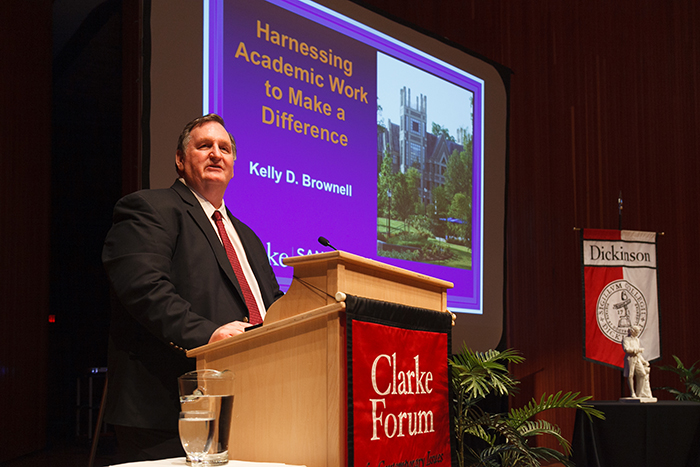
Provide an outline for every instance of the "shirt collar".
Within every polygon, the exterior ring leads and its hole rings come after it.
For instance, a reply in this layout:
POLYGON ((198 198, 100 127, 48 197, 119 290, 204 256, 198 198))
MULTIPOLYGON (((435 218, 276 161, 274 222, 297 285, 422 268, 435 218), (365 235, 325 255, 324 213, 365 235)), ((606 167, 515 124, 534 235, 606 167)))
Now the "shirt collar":
MULTIPOLYGON (((195 190, 187 185, 184 178, 179 178, 179 181, 189 188, 191 192, 195 195, 200 204, 208 218, 211 219, 214 213, 217 209, 205 198, 195 190)), ((228 220, 227 212, 224 199, 218 211, 221 212, 223 218, 228 220)))

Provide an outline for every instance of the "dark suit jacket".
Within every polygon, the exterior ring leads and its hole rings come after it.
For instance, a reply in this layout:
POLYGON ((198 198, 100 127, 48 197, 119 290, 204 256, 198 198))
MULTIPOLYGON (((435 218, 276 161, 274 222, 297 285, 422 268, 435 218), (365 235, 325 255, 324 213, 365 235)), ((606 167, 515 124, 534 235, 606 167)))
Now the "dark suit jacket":
MULTIPOLYGON (((169 189, 140 191, 123 197, 115 207, 112 227, 104 244, 102 259, 111 284, 113 301, 109 348, 109 382, 106 421, 112 424, 176 431, 179 408, 177 377, 195 368, 194 360, 186 358, 184 351, 206 344, 214 331, 221 325, 246 318, 248 313, 239 285, 222 244, 197 199, 185 185, 178 181, 169 189)), ((251 229, 229 213, 259 285, 266 308, 282 295, 272 270, 263 244, 251 229)))

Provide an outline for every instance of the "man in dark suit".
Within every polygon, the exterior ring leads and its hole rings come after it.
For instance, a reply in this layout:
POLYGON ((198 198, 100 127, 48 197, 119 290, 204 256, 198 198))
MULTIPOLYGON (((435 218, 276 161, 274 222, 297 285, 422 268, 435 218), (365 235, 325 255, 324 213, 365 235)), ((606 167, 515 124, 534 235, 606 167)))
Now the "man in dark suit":
POLYGON ((178 439, 177 424, 179 405, 177 377, 195 368, 195 362, 184 355, 186 350, 242 333, 254 321, 263 317, 267 308, 282 295, 262 243, 252 230, 233 216, 224 205, 223 196, 232 177, 236 153, 235 141, 225 128, 221 117, 211 114, 191 121, 180 135, 176 156, 176 168, 180 177, 170 189, 138 191, 123 198, 115 206, 113 225, 106 238, 102 257, 113 291, 113 306, 109 345, 109 384, 105 420, 115 426, 123 461, 154 459, 184 455, 178 439), (240 268, 236 273, 228 249, 235 249, 240 268))

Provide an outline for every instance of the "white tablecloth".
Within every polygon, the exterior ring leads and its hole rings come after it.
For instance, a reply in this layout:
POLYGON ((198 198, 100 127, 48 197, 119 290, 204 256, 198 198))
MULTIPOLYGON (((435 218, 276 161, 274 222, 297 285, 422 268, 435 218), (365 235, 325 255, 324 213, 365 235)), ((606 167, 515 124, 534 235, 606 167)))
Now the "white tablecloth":
MULTIPOLYGON (((184 456, 179 458, 174 458, 157 460, 118 464, 119 467, 190 467, 186 464, 184 456)), ((230 460, 226 467, 290 467, 289 464, 254 462, 230 460)))

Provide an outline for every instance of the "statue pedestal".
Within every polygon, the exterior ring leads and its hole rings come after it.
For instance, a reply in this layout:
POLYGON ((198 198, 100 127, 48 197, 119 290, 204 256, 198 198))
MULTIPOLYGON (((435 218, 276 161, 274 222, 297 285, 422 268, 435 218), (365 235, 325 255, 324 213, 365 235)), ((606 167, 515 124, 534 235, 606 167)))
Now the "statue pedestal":
POLYGON ((619 399, 619 402, 628 403, 653 403, 657 402, 657 398, 653 397, 623 397, 619 399))

